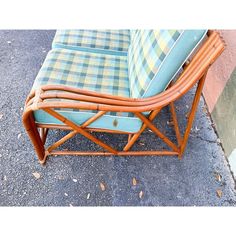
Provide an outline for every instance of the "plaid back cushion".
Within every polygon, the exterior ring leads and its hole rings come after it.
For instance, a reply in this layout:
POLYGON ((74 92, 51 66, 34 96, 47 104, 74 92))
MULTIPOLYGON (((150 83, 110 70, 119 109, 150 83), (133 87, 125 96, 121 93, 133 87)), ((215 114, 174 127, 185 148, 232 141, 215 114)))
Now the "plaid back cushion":
POLYGON ((56 34, 53 41, 52 46, 53 48, 57 48, 80 49, 89 49, 90 52, 92 48, 93 49, 97 49, 100 54, 104 49, 107 54, 110 50, 111 51, 127 53, 130 41, 130 34, 129 30, 57 30, 56 34))
POLYGON ((131 32, 131 42, 128 53, 128 61, 131 96, 135 98, 152 96, 157 94, 164 90, 173 77, 178 71, 203 37, 207 31, 205 30, 136 30, 131 32))
POLYGON ((164 59, 175 42, 179 37, 181 32, 177 30, 139 30, 137 31, 132 31, 131 36, 131 44, 128 53, 129 73, 131 93, 132 97, 142 97, 151 81, 157 72, 160 65, 164 59))

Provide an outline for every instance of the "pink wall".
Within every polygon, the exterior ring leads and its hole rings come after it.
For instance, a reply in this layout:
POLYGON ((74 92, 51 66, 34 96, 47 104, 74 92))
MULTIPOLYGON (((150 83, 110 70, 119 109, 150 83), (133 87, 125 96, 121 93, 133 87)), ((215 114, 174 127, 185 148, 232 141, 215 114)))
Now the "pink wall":
POLYGON ((220 33, 223 37, 226 43, 226 48, 224 52, 222 54, 212 66, 209 71, 207 77, 205 85, 203 91, 204 96, 209 109, 209 112, 212 112, 218 98, 223 90, 226 83, 229 78, 230 78, 231 74, 236 66, 236 30, 219 30, 220 33))

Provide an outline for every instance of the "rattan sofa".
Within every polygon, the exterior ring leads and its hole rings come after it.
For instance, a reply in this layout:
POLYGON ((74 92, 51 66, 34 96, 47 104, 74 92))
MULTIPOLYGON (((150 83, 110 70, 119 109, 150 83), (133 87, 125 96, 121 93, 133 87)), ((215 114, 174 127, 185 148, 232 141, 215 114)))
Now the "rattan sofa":
POLYGON ((210 66, 222 52, 225 46, 223 40, 217 32, 204 30, 57 30, 52 45, 52 49, 48 54, 35 80, 31 91, 26 101, 23 116, 23 123, 37 153, 40 163, 44 164, 48 155, 176 155, 181 159, 185 149, 207 72, 210 66), (185 132, 181 135, 178 125, 174 102, 191 89, 197 82, 198 84, 192 106, 189 115, 185 132), (166 150, 152 150, 138 151, 132 150, 132 146, 146 128, 148 128, 166 143, 170 149, 166 150), (62 150, 58 149, 62 144, 79 133, 99 145, 103 150, 94 152, 62 150), (165 106, 170 106, 177 143, 173 142, 151 122, 165 106), (118 150, 94 136, 92 132, 107 132, 128 135, 128 140, 122 151, 118 150), (44 147, 49 129, 71 130, 64 137, 48 147, 44 147))

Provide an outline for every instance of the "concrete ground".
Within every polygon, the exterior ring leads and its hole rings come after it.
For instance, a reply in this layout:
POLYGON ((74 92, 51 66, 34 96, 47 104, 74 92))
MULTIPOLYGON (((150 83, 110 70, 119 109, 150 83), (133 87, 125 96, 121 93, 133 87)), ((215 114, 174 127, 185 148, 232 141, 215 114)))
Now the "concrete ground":
MULTIPOLYGON (((37 160, 31 144, 22 125, 21 118, 24 101, 31 88, 35 77, 50 47, 55 31, 11 31, 0 31, 0 206, 7 206, 151 206, 236 206, 236 194, 234 182, 219 141, 215 133, 202 98, 185 154, 184 159, 181 161, 174 157, 145 156, 141 157, 80 157, 66 156, 49 158, 45 167, 41 166, 37 160), (137 183, 132 182, 133 177, 137 183)), ((165 147, 161 142, 147 130, 135 147, 144 149, 149 148, 165 147)), ((194 90, 177 103, 177 110, 181 128, 183 130, 187 112, 194 90)), ((164 109, 155 122, 161 130, 167 129, 166 134, 173 138, 174 134, 171 125, 166 122, 169 118, 168 109, 164 109)), ((78 135, 72 142, 65 144, 63 148, 74 149, 79 146, 92 150, 97 147, 78 135)), ((99 137, 115 145, 123 145, 127 137, 108 135, 99 135, 99 137)), ((66 132, 49 132, 49 142, 56 140, 66 132)))

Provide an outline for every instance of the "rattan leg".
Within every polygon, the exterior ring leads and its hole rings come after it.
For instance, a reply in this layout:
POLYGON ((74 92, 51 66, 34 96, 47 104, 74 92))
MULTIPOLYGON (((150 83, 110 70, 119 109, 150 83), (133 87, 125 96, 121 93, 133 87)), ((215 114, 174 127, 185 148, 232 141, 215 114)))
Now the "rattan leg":
POLYGON ((196 92, 194 98, 190 113, 189 114, 188 120, 185 132, 184 134, 182 143, 180 149, 179 159, 182 159, 182 157, 186 147, 188 139, 194 119, 198 106, 198 104, 200 100, 201 94, 204 84, 206 76, 206 72, 203 77, 199 80, 196 92))
POLYGON ((25 112, 23 115, 23 123, 28 134, 33 145, 37 155, 40 163, 43 162, 45 162, 45 150, 44 145, 41 138, 35 123, 34 118, 32 112, 25 112))

